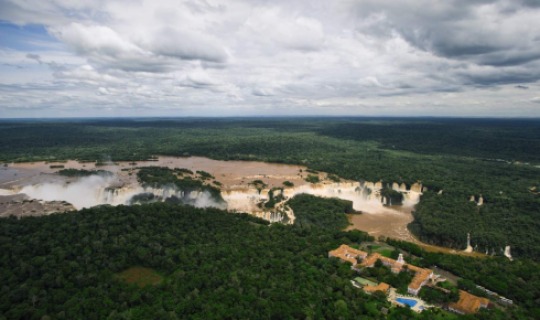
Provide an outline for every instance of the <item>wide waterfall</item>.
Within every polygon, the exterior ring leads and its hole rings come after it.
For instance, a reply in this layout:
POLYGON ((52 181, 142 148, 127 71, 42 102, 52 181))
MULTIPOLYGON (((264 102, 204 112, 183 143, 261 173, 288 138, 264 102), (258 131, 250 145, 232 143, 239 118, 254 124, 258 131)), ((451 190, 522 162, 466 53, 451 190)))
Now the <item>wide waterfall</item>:
MULTIPOLYGON (((248 163, 223 162, 201 158, 169 158, 163 157, 157 162, 146 162, 147 166, 164 166, 174 169, 181 165, 190 167, 192 172, 196 172, 195 164, 199 165, 204 164, 211 167, 205 169, 216 176, 221 190, 221 195, 212 195, 207 192, 180 190, 173 185, 156 187, 143 186, 137 181, 136 169, 132 163, 123 163, 111 164, 102 168, 114 174, 103 175, 97 174, 88 176, 67 178, 55 174, 48 163, 36 163, 24 166, 20 165, 13 165, 14 170, 40 170, 47 175, 33 176, 24 184, 12 187, 12 192, 25 194, 31 199, 47 201, 66 201, 78 209, 106 204, 111 205, 128 205, 159 201, 170 201, 192 205, 198 207, 215 207, 232 211, 249 213, 272 222, 293 223, 295 219, 293 210, 287 205, 287 201, 296 195, 304 193, 327 198, 333 197, 351 201, 355 211, 375 214, 384 212, 395 213, 394 206, 412 207, 417 204, 424 188, 419 182, 408 186, 404 182, 362 181, 352 181, 342 180, 336 183, 323 172, 317 173, 321 183, 307 183, 305 167, 262 163, 248 163), (281 190, 277 200, 272 199, 271 207, 267 204, 271 190, 281 190), (251 183, 259 180, 263 185, 256 187, 251 183), (290 185, 283 185, 286 180, 290 185)), ((93 164, 72 161, 65 164, 74 167, 92 169, 93 164)), ((212 184, 211 180, 204 183, 212 184)))

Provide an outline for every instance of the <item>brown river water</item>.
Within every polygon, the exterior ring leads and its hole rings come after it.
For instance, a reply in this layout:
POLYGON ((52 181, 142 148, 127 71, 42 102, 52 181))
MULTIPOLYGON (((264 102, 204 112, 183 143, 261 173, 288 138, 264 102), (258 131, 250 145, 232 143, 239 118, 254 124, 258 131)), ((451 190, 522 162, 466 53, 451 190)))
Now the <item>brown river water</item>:
POLYGON ((414 220, 411 213, 414 208, 393 206, 395 213, 387 212, 382 212, 378 214, 352 214, 348 215, 350 225, 345 230, 361 230, 367 232, 376 238, 385 237, 411 242, 418 245, 428 252, 438 252, 450 254, 456 254, 465 256, 482 257, 487 255, 477 252, 465 252, 460 250, 428 244, 419 240, 408 230, 407 225, 414 220))
POLYGON ((227 161, 217 160, 201 157, 175 157, 161 156, 155 161, 120 162, 97 166, 92 162, 80 162, 72 160, 64 162, 42 162, 14 163, 0 169, 0 189, 34 181, 44 180, 37 177, 41 174, 53 173, 61 169, 50 166, 62 165, 66 168, 93 170, 107 170, 120 174, 123 181, 130 180, 122 169, 150 166, 159 166, 171 168, 185 168, 193 171, 202 170, 210 173, 227 188, 236 188, 242 186, 248 187, 249 182, 256 180, 262 180, 271 187, 277 187, 282 186, 282 182, 286 180, 290 181, 297 185, 307 184, 303 178, 308 174, 303 166, 270 163, 250 161, 227 161))

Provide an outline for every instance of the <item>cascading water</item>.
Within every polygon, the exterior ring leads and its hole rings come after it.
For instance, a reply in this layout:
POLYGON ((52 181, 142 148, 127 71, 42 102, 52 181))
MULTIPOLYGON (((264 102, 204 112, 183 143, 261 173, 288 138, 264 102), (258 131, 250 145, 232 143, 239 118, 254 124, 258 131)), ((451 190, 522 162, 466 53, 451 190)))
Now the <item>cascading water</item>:
POLYGON ((510 260, 512 261, 513 259, 511 253, 511 248, 508 244, 507 246, 505 246, 504 252, 504 256, 505 256, 510 260))
POLYGON ((292 180, 297 179, 294 187, 283 188, 282 199, 271 208, 265 208, 263 204, 269 200, 268 194, 269 190, 257 190, 248 184, 236 182, 224 185, 220 195, 224 201, 218 201, 209 194, 204 192, 179 190, 173 187, 155 187, 141 186, 130 172, 108 168, 115 173, 111 176, 94 175, 76 179, 61 179, 57 177, 57 181, 33 184, 22 187, 21 193, 26 193, 30 198, 51 201, 65 201, 70 203, 78 209, 104 204, 116 205, 160 201, 170 199, 199 207, 211 206, 234 211, 251 213, 273 222, 280 222, 293 223, 295 218, 292 210, 286 205, 286 201, 298 194, 304 193, 322 197, 334 197, 351 201, 354 210, 374 214, 387 211, 397 212, 388 206, 399 204, 396 199, 383 193, 383 188, 393 190, 400 193, 403 198, 402 206, 413 206, 418 202, 423 190, 421 184, 415 183, 408 189, 406 183, 375 181, 349 182, 351 181, 331 182, 323 177, 325 173, 321 173, 323 182, 314 184, 308 184, 291 173, 283 177, 278 175, 266 176, 255 175, 242 177, 242 180, 255 179, 275 179, 292 180))
MULTIPOLYGON (((284 199, 289 199, 298 194, 304 193, 327 198, 334 197, 351 201, 353 204, 353 210, 371 213, 377 213, 385 210, 393 212, 395 211, 385 207, 385 204, 392 204, 391 199, 381 195, 382 182, 373 183, 371 182, 338 182, 332 183, 308 184, 290 188, 284 188, 283 193, 284 199)), ((274 209, 262 208, 260 204, 265 203, 268 199, 269 189, 258 190, 254 188, 246 188, 237 190, 225 191, 221 193, 227 204, 228 210, 248 212, 271 222, 277 222, 285 220, 292 224, 294 220, 294 214, 290 208, 283 215, 285 200, 281 205, 277 204, 274 209)), ((399 185, 393 182, 392 186, 399 190, 405 197, 404 205, 412 206, 418 203, 421 194, 413 190, 407 190, 405 184, 399 185)), ((421 190, 421 185, 417 184, 416 189, 421 190)))

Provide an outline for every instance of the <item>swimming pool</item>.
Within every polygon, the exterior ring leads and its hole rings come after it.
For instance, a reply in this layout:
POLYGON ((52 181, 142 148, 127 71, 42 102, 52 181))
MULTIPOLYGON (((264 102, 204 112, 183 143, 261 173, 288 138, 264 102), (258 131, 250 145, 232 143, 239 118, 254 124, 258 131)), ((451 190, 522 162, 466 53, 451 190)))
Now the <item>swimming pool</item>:
POLYGON ((400 303, 407 305, 412 308, 413 307, 417 304, 417 301, 413 299, 401 298, 396 298, 395 300, 400 303))

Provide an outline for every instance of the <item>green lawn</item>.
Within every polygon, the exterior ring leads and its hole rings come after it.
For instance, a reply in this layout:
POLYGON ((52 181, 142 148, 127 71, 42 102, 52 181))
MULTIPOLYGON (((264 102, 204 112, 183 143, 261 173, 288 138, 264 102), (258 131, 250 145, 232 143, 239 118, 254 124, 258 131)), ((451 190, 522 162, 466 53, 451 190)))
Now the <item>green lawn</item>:
POLYGON ((393 249, 385 247, 383 247, 379 249, 374 251, 379 253, 383 256, 386 257, 391 258, 391 255, 393 251, 393 249))
POLYGON ((360 285, 365 286, 365 285, 376 286, 377 284, 377 283, 365 278, 359 277, 358 277, 353 280, 356 282, 360 285))

